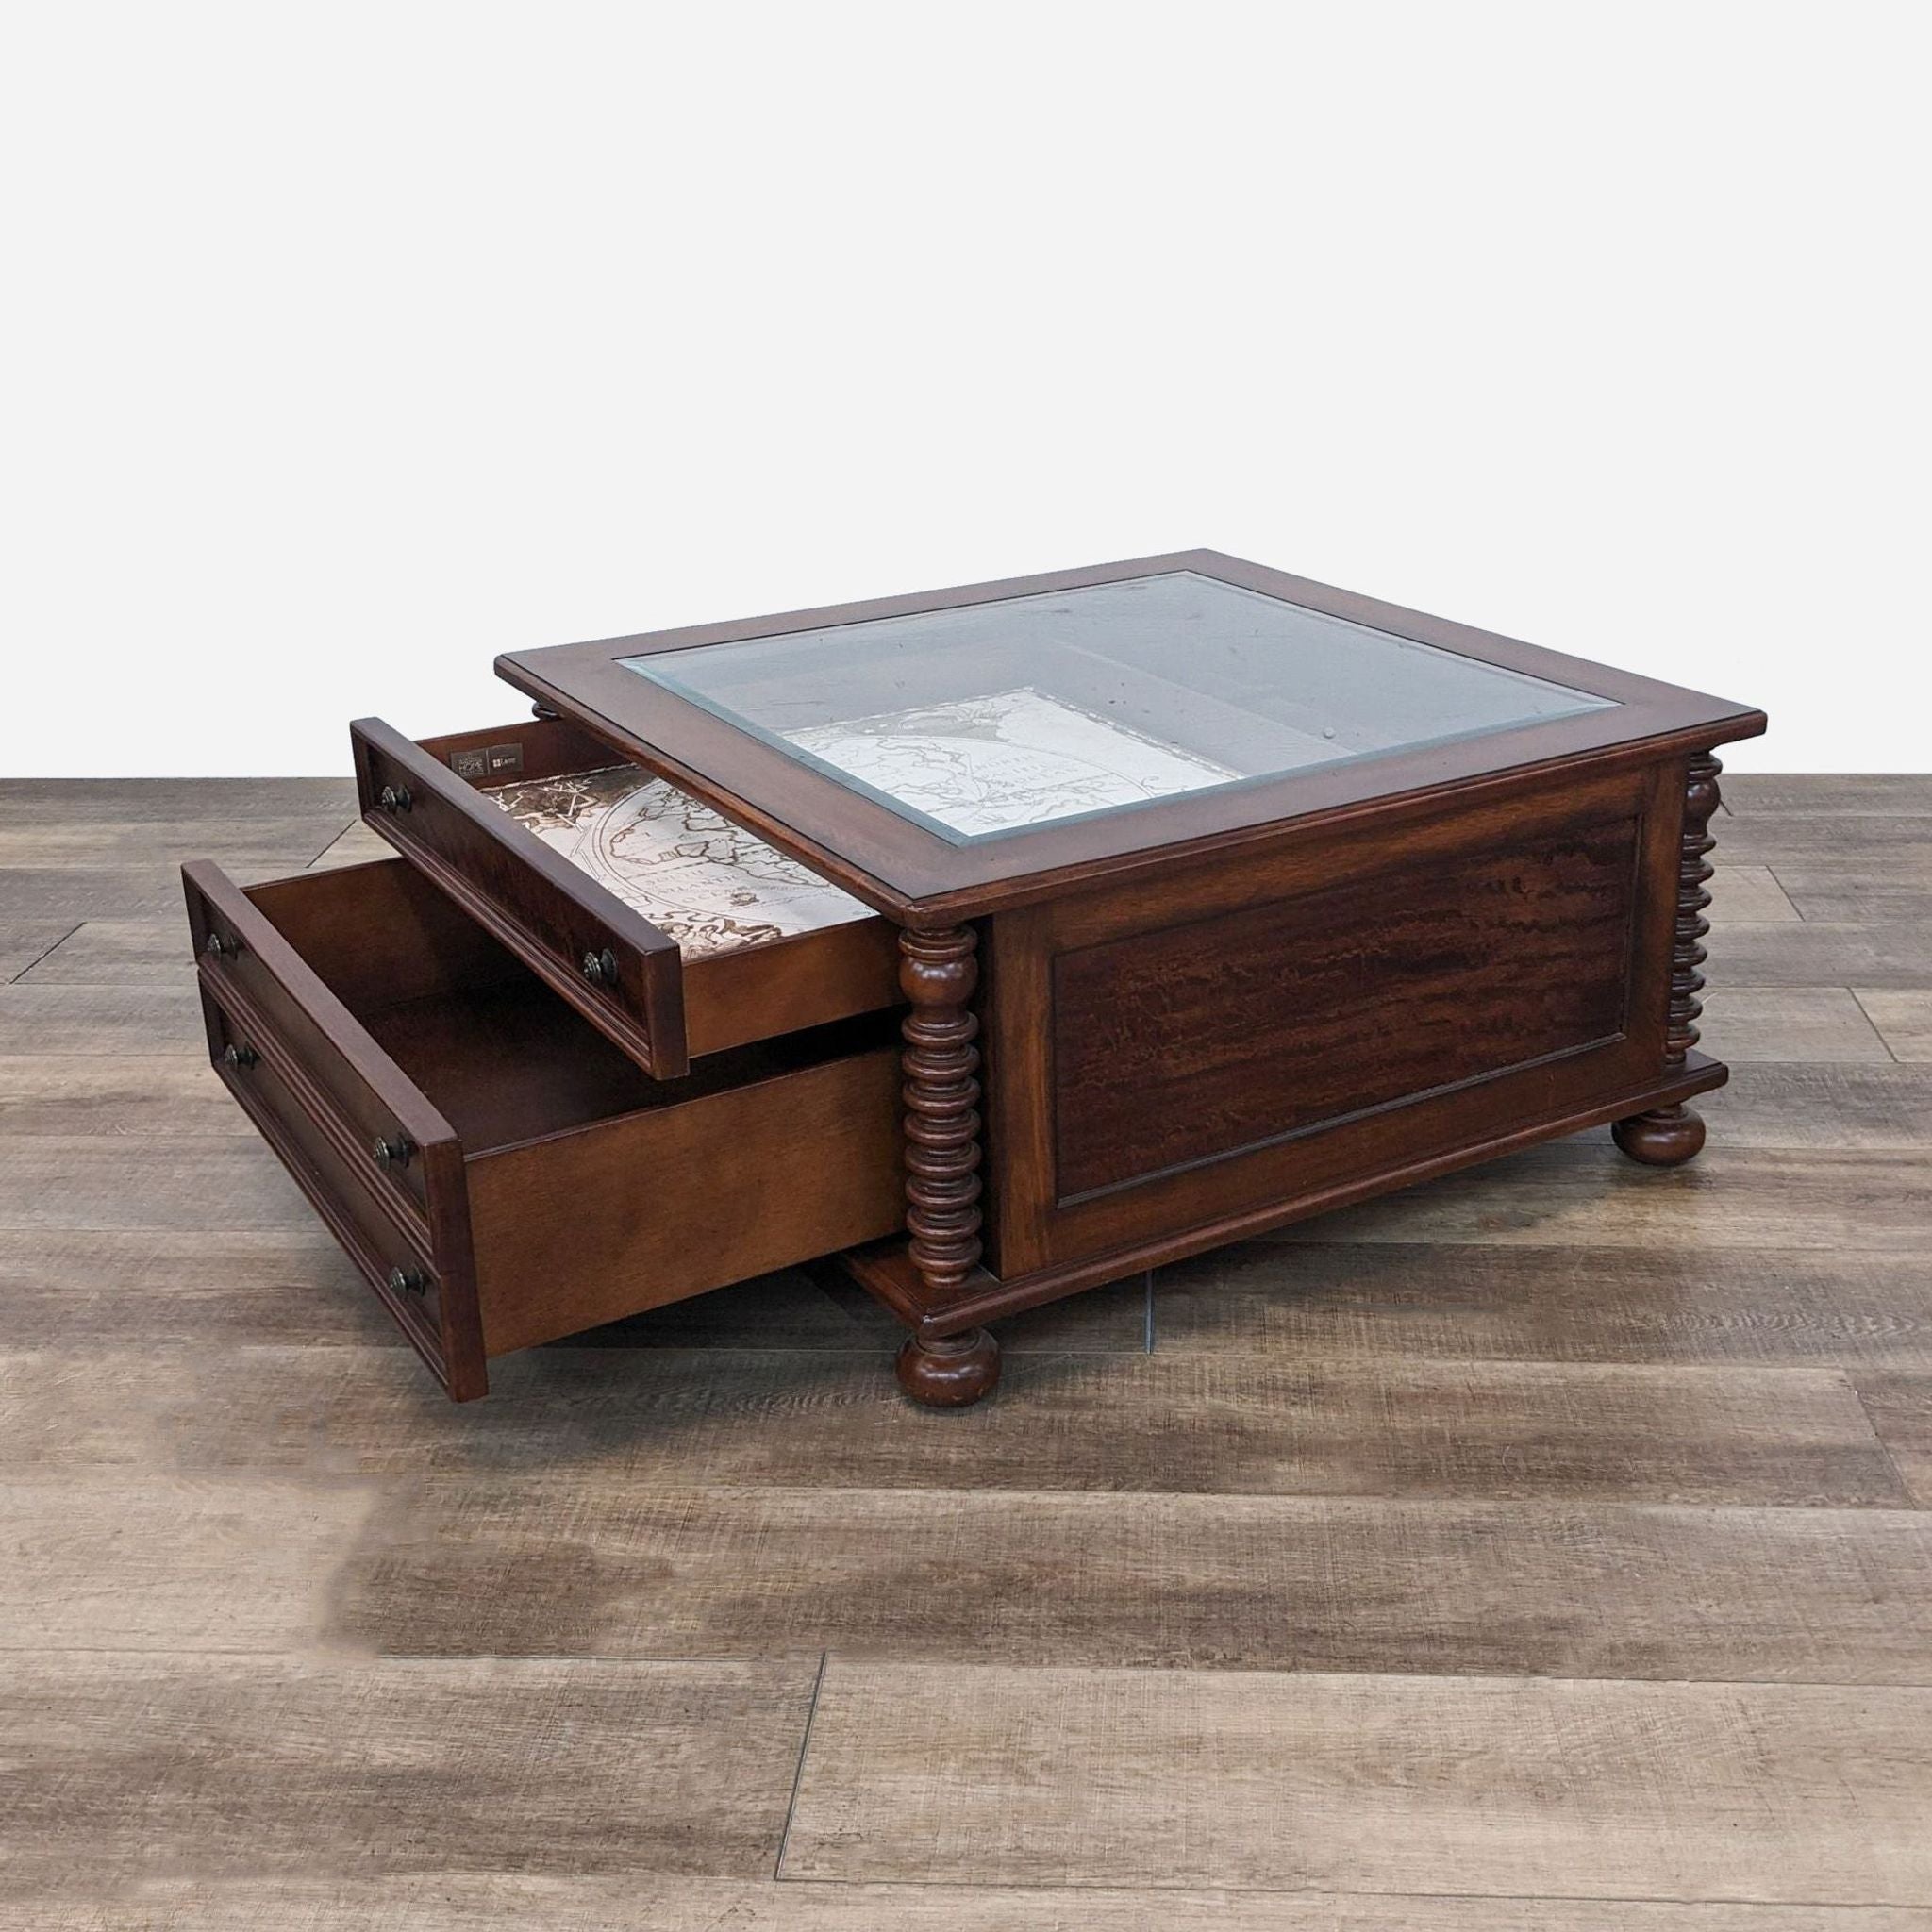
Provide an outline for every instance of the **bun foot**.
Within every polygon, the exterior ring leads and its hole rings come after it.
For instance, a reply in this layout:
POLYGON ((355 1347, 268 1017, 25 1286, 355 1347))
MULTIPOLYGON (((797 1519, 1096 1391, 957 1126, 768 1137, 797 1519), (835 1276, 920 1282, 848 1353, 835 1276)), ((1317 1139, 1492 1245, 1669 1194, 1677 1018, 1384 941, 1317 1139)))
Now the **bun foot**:
POLYGON ((908 1336, 896 1357, 896 1374, 900 1387, 911 1399, 929 1407, 953 1407, 972 1405, 991 1391, 1000 1378, 1000 1344, 984 1328, 974 1328, 959 1335, 930 1341, 908 1336))
POLYGON ((1700 1114, 1681 1104, 1617 1121, 1611 1129, 1615 1142, 1625 1155, 1641 1164, 1670 1168, 1690 1160, 1704 1147, 1707 1127, 1700 1114))

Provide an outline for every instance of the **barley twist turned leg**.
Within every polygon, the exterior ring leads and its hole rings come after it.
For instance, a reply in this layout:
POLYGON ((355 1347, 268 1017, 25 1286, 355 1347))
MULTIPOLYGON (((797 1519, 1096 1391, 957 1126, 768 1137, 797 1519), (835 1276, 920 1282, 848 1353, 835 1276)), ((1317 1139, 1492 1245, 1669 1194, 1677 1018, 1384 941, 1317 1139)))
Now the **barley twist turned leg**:
MULTIPOLYGON (((976 934, 968 926, 929 933, 902 932, 900 981, 911 1008, 904 1023, 905 1180, 910 1258, 935 1305, 958 1298, 981 1257, 978 1021, 969 1005, 977 981, 976 934)), ((915 1400, 935 1407, 966 1406, 991 1391, 999 1378, 999 1345, 981 1328, 941 1338, 908 1337, 895 1365, 900 1385, 915 1400)))
MULTIPOLYGON (((1703 942, 1710 928, 1705 914, 1711 901, 1707 884, 1714 873, 1707 858, 1716 841, 1707 829, 1721 799, 1717 780, 1723 765, 1713 755, 1702 754, 1689 760, 1664 1060, 1666 1072, 1682 1068, 1698 1039, 1704 979, 1700 969, 1707 957, 1703 942)), ((1701 1115, 1680 1103, 1617 1122, 1612 1130, 1617 1145, 1630 1158, 1647 1165, 1674 1166, 1691 1159, 1704 1145, 1707 1131, 1701 1115)))

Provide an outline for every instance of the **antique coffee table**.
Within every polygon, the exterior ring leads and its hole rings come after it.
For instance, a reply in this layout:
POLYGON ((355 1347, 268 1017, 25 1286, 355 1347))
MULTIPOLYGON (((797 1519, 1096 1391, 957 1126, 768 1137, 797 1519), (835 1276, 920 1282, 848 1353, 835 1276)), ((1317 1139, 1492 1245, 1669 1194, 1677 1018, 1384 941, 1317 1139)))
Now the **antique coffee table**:
POLYGON ((908 1327, 898 1378, 923 1403, 971 1403, 998 1379, 988 1320, 1540 1141, 1608 1121, 1628 1156, 1664 1166, 1695 1155, 1705 1129, 1686 1102, 1726 1074, 1695 1050, 1718 744, 1762 731, 1760 712, 1205 552, 1191 552, 1026 579, 505 656, 498 674, 536 701, 536 722, 415 743, 374 720, 353 728, 364 810, 402 859, 240 891, 204 862, 187 869, 215 1062, 452 1394, 482 1393, 485 1358, 761 1271, 829 1253, 908 1327))

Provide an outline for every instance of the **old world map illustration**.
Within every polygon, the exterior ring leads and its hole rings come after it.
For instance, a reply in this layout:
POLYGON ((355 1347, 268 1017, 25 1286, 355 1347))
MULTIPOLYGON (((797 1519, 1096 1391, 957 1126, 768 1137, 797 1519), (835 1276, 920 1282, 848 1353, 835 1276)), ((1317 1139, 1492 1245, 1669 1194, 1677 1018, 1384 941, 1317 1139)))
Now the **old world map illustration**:
MULTIPOLYGON (((1241 774, 1027 687, 985 696, 841 722, 792 733, 790 740, 825 763, 966 836, 1010 829, 1224 783, 1241 774)), ((870 917, 868 907, 672 784, 628 764, 490 788, 499 807, 698 957, 870 917)))
POLYGON ((858 781, 967 837, 1009 830, 1223 784, 1242 774, 1197 755, 1141 734, 1029 687, 788 732, 788 741, 858 781))
POLYGON ((687 956, 706 955, 870 917, 869 908, 679 789, 628 765, 492 788, 501 808, 671 936, 687 956))

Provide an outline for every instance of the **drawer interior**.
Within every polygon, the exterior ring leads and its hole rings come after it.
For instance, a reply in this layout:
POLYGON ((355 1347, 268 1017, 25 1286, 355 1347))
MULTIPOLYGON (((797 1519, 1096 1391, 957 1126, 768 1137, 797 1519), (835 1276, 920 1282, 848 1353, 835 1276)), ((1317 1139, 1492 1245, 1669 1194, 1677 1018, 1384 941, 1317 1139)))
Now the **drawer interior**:
POLYGON ((504 812, 673 939, 687 962, 874 918, 872 908, 674 784, 558 721, 539 721, 511 730, 425 741, 424 749, 441 758, 504 812))
POLYGON ((603 1121, 674 1106, 888 1044, 896 1037, 893 1014, 874 1013, 710 1055, 675 1080, 655 1080, 408 864, 395 858, 248 888, 247 895, 391 1058, 451 1123, 470 1158, 603 1121))

